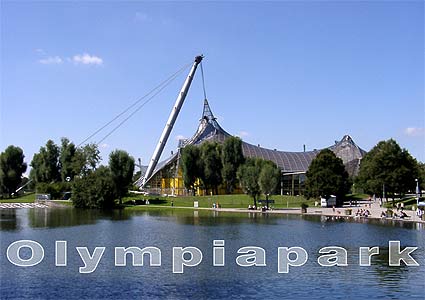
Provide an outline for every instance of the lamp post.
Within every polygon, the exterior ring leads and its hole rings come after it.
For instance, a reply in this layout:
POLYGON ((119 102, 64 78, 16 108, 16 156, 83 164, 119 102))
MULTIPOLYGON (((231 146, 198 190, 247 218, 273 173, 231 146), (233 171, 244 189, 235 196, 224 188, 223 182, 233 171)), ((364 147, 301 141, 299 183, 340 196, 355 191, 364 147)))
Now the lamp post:
POLYGON ((417 206, 419 203, 419 192, 420 194, 419 186, 419 182, 418 178, 415 179, 416 183, 416 192, 417 206))
POLYGON ((383 185, 383 201, 387 202, 385 196, 385 182, 383 185))

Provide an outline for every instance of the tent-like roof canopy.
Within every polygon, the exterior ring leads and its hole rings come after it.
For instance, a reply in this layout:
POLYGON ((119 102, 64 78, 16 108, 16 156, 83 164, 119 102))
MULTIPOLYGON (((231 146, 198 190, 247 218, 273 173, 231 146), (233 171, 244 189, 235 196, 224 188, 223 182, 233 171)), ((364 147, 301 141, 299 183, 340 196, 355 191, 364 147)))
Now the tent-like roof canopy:
MULTIPOLYGON (((243 141, 242 144, 243 153, 245 157, 260 158, 272 161, 281 169, 283 173, 291 173, 306 172, 311 162, 321 150, 298 152, 292 152, 273 150, 254 145, 243 141)), ((205 98, 203 113, 197 130, 193 137, 179 142, 179 148, 183 148, 187 145, 199 145, 208 141, 214 141, 222 144, 231 135, 224 130, 219 124, 213 114, 207 100, 205 98)), ((357 146, 349 135, 345 135, 342 140, 329 147, 337 156, 341 158, 346 166, 351 166, 348 171, 352 175, 357 172, 359 159, 367 152, 357 146)), ((163 161, 158 164, 153 173, 152 177, 163 168, 173 162, 179 157, 175 152, 172 156, 163 161)))

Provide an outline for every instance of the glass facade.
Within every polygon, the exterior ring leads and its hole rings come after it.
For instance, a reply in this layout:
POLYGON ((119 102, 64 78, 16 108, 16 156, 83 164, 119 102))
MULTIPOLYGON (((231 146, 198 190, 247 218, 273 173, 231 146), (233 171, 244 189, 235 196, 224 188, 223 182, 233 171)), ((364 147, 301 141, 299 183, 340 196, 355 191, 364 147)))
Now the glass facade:
POLYGON ((290 195, 292 196, 303 195, 305 187, 306 176, 305 173, 284 173, 282 174, 281 183, 281 194, 284 195, 290 195))

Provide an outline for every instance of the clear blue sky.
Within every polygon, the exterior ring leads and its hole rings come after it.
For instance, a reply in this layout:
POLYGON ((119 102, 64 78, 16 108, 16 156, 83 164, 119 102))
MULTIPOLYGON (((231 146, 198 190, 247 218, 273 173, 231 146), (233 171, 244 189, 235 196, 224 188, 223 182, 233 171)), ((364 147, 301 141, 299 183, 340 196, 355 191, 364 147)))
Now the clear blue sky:
MULTIPOLYGON (((420 161, 425 161, 424 54, 424 2, 420 1, 232 2, 178 2, 59 1, 7 1, 1 0, 1 151, 11 144, 23 147, 28 164, 39 149, 49 138, 59 143, 61 137, 67 137, 77 144, 172 73, 201 53, 205 54, 204 67, 208 99, 223 128, 251 143, 287 151, 302 151, 304 143, 308 149, 327 147, 348 133, 364 150, 370 150, 378 141, 393 138, 420 161)), ((109 152, 117 148, 126 150, 134 157, 143 157, 144 164, 148 162, 186 75, 186 71, 166 89, 100 145, 103 158, 106 163, 109 152)), ((176 148, 178 136, 190 137, 195 131, 202 111, 203 99, 201 78, 198 72, 169 141, 163 158, 176 148)), ((90 141, 97 142, 104 134, 100 134, 90 141)))

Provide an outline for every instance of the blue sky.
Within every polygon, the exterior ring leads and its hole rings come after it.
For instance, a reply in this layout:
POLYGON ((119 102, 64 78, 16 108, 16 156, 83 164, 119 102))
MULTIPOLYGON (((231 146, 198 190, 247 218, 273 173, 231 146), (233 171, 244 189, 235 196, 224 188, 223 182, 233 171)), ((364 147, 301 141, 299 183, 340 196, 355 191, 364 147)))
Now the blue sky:
MULTIPOLYGON (((424 55, 424 1, 357 1, 193 2, 39 1, 1 1, 1 128, 0 147, 2 151, 11 144, 23 147, 28 164, 33 155, 49 138, 59 143, 61 137, 67 137, 77 144, 167 77, 201 53, 205 54, 204 65, 207 93, 211 107, 223 128, 251 143, 287 151, 302 151, 304 143, 308 149, 328 147, 348 133, 364 150, 370 150, 378 141, 394 138, 418 160, 425 161, 424 55)), ((124 148, 133 156, 148 162, 186 75, 187 70, 99 146, 105 163, 111 150, 124 148)), ((198 71, 162 158, 176 148, 178 137, 192 137, 202 112, 203 98, 201 78, 198 71)), ((107 130, 90 140, 96 143, 106 134, 107 130)))

